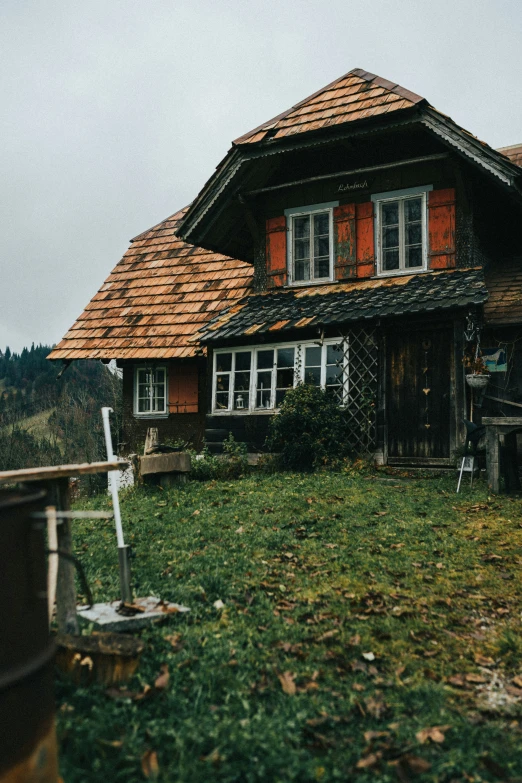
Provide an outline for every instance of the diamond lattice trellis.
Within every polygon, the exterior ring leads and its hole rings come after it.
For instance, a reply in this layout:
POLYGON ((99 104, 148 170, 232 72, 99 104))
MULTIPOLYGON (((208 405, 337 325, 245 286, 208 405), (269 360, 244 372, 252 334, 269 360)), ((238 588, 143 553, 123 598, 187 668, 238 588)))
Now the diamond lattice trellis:
POLYGON ((340 403, 345 410, 350 426, 350 445, 356 453, 368 454, 375 448, 376 432, 376 405, 378 362, 378 347, 375 328, 356 327, 345 331, 339 344, 343 351, 343 358, 339 360, 338 367, 344 366, 343 383, 337 394, 340 403))

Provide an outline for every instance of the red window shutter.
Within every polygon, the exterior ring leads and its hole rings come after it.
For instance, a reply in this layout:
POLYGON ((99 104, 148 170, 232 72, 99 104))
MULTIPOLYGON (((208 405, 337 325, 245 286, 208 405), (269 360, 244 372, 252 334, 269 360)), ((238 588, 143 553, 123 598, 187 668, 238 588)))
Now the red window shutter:
POLYGON ((365 278, 372 277, 375 273, 375 253, 374 230, 374 207, 373 202, 366 202, 356 205, 356 251, 357 273, 357 278, 365 278))
POLYGON ((172 364, 169 370, 169 413, 198 413, 198 367, 195 365, 178 365, 172 364))
POLYGON ((429 268, 436 269, 454 268, 456 264, 455 245, 455 216, 456 212, 455 199, 455 188, 430 191, 428 195, 429 215, 429 268))
POLYGON ((284 216, 274 218, 266 220, 266 266, 267 272, 268 288, 280 287, 286 285, 287 281, 287 239, 286 220, 284 216))
POLYGON ((339 280, 347 278, 352 278, 356 277, 355 223, 355 204, 346 204, 335 207, 333 210, 335 253, 335 278, 339 280))

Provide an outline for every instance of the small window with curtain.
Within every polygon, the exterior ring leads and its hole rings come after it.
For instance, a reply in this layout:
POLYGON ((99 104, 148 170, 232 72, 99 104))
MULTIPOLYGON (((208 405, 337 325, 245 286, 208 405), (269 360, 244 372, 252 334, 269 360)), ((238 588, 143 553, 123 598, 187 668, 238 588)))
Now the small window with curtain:
POLYGON ((433 186, 424 186, 401 191, 372 195, 375 206, 378 270, 379 275, 394 275, 422 271, 427 268, 427 193, 433 186))
POLYGON ((162 366, 157 366, 147 367, 137 366, 135 372, 135 385, 134 414, 138 416, 144 416, 167 415, 167 374, 166 367, 162 366))

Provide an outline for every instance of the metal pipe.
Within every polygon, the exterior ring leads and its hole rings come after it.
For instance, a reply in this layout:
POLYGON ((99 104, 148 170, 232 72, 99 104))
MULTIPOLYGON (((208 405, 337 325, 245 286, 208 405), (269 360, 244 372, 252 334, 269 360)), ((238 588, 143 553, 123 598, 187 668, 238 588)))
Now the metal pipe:
POLYGON ((131 568, 130 564, 131 550, 131 546, 126 545, 118 548, 119 565, 120 573, 120 582, 121 598, 124 603, 132 603, 133 600, 131 586, 131 568))
MULTIPOLYGON (((116 481, 111 481, 111 491, 118 546, 121 598, 124 603, 132 603, 132 596, 130 566, 130 547, 125 545, 122 526, 118 492, 118 486, 116 481)), ((103 422, 107 453, 109 462, 115 459, 113 451, 109 415, 114 410, 108 406, 101 409, 103 422)), ((119 471, 111 471, 118 473, 119 476, 119 471)))
MULTIPOLYGON (((120 548, 125 546, 121 521, 121 517, 118 492, 117 481, 111 481, 111 491, 118 546, 120 548)), ((114 410, 109 407, 102 407, 101 411, 102 415, 108 462, 114 461, 115 457, 113 451, 109 415, 114 410)), ((117 471, 111 471, 114 473, 120 473, 117 471)))

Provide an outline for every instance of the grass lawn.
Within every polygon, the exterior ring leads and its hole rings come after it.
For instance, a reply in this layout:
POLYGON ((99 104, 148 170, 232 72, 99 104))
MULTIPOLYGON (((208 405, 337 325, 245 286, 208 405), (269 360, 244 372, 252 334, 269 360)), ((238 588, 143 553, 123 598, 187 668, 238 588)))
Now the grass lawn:
MULTIPOLYGON (((141 634, 147 644, 137 674, 123 689, 108 691, 99 685, 80 689, 61 679, 57 686, 61 772, 66 783, 155 779, 169 783, 327 781, 522 781, 521 498, 489 497, 484 482, 455 495, 456 477, 413 478, 322 472, 314 475, 255 475, 233 482, 190 483, 172 491, 133 489, 122 497, 122 515, 127 538, 135 549, 134 576, 138 595, 154 594, 192 607, 190 614, 169 617, 164 624, 141 634)), ((117 553, 112 522, 75 522, 75 545, 98 601, 118 597, 117 553)), ((110 501, 101 497, 83 506, 106 508, 110 501)))

